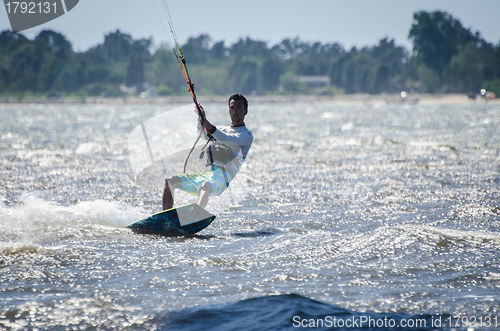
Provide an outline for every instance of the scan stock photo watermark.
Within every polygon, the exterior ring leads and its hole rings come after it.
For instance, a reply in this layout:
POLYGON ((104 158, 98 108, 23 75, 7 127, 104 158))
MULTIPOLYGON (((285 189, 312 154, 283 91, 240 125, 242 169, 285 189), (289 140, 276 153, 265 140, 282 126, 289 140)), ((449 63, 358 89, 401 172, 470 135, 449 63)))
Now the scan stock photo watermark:
POLYGON ((18 32, 35 27, 55 19, 65 14, 74 8, 78 4, 79 0, 36 0, 24 1, 4 0, 5 8, 10 22, 11 28, 13 32, 18 32))

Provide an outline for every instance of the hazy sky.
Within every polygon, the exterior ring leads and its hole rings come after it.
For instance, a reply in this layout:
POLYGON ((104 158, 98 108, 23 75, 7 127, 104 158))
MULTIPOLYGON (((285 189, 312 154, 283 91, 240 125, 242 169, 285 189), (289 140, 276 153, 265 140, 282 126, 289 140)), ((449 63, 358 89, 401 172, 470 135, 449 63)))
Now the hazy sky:
MULTIPOLYGON (((420 10, 431 11, 440 10, 449 12, 454 18, 459 19, 466 28, 471 28, 473 32, 479 31, 484 39, 495 44, 500 43, 500 0, 302 0, 250 0, 244 1, 214 0, 167 1, 176 31, 181 44, 191 37, 206 33, 216 42, 222 40, 229 46, 240 38, 245 37, 267 42, 269 47, 287 38, 299 38, 303 41, 329 43, 338 42, 348 50, 353 46, 361 47, 376 45, 381 38, 395 39, 397 45, 401 45, 411 49, 411 41, 407 38, 413 19, 413 13, 420 10)), ((42 29, 51 29, 64 34, 73 45, 76 51, 83 51, 104 41, 103 36, 118 29, 122 32, 131 34, 134 39, 152 37, 156 45, 168 40, 152 0, 80 0, 77 6, 66 14, 50 22, 22 32, 26 36, 32 40, 42 29)), ((5 7, 0 9, 0 31, 11 29, 5 7)), ((154 0, 163 15, 163 10, 159 0, 154 0)))

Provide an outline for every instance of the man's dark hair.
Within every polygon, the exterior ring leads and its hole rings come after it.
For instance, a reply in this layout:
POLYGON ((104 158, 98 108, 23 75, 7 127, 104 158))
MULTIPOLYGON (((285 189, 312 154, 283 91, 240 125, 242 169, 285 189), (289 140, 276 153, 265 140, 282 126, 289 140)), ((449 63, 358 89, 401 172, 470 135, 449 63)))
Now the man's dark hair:
POLYGON ((231 100, 238 101, 236 100, 241 100, 243 103, 244 109, 247 110, 248 108, 248 102, 246 98, 243 95, 236 93, 230 96, 228 101, 228 105, 230 104, 231 100))

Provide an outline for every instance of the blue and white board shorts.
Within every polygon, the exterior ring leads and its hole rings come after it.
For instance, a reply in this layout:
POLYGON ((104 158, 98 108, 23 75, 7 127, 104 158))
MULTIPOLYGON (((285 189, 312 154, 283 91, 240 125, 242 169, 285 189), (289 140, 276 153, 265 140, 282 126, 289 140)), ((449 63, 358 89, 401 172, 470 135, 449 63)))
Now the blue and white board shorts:
POLYGON ((180 179, 181 185, 180 190, 199 197, 200 190, 205 183, 209 183, 212 190, 210 194, 212 196, 217 196, 223 193, 229 185, 229 184, 237 173, 238 169, 234 164, 228 164, 225 169, 213 165, 200 172, 191 174, 182 174, 175 176, 180 179))

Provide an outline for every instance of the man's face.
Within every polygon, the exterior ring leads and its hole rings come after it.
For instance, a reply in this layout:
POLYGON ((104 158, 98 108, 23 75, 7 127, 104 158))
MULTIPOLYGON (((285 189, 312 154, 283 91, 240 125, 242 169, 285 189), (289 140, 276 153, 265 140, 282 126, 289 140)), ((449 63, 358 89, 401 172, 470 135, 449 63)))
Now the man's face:
POLYGON ((247 111, 248 110, 244 109, 244 105, 242 100, 231 100, 229 104, 229 114, 231 118, 231 125, 235 126, 243 124, 247 111))

